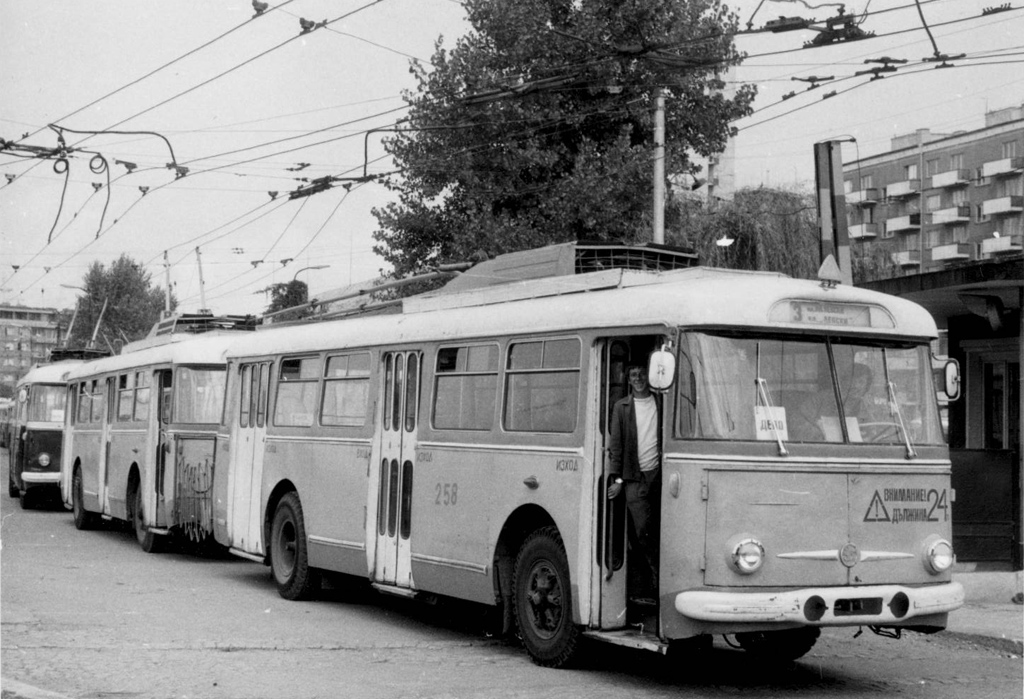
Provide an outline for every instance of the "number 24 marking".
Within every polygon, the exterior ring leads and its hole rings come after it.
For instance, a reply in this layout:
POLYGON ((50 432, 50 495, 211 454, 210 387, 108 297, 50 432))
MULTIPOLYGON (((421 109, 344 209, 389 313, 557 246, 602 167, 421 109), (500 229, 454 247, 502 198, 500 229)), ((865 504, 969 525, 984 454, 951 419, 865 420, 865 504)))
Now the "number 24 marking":
POLYGON ((453 506, 457 504, 458 494, 458 483, 436 483, 436 494, 435 505, 453 506))

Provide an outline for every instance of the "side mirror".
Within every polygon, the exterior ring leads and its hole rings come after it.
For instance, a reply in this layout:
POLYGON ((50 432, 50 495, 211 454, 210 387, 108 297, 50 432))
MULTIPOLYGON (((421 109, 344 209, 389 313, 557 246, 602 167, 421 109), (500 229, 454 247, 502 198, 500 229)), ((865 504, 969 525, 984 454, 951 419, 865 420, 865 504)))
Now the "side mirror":
POLYGON ((653 391, 664 391, 671 387, 674 381, 676 366, 675 356, 664 344, 661 349, 652 352, 649 359, 648 383, 653 391))
POLYGON ((960 389, 961 379, 958 361, 954 359, 950 359, 945 362, 943 374, 944 376, 944 391, 949 401, 954 401, 958 399, 960 395, 960 389))

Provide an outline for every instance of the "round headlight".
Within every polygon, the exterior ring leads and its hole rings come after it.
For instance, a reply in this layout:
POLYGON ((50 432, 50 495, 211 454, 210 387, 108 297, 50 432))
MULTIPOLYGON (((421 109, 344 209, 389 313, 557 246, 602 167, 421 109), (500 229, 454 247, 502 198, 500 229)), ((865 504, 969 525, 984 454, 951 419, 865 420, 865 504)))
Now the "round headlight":
POLYGON ((739 572, 743 574, 751 574, 760 569, 764 561, 764 547, 758 540, 751 538, 740 540, 733 548, 732 553, 732 559, 733 567, 739 572))
POLYGON ((43 452, 38 455, 37 460, 40 466, 44 467, 49 466, 50 462, 50 454, 43 452))
POLYGON ((952 545, 946 539, 936 538, 927 544, 925 550, 925 560, 926 566, 930 572, 937 574, 947 571, 952 565, 955 559, 952 545))

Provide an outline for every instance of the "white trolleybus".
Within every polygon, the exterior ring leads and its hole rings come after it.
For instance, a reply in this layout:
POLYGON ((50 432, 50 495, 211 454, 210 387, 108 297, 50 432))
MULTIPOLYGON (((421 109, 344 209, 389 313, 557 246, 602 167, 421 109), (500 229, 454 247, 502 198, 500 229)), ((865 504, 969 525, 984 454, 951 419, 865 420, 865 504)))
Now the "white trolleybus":
POLYGON ((150 338, 126 346, 122 354, 82 364, 67 374, 68 409, 61 472, 61 490, 64 503, 72 509, 76 528, 88 529, 100 518, 129 521, 143 550, 150 552, 160 550, 168 535, 177 533, 199 542, 212 532, 211 492, 215 435, 223 409, 226 351, 237 332, 196 335, 211 320, 203 316, 185 316, 174 334, 151 334, 150 338))
POLYGON ((59 486, 62 441, 65 417, 66 386, 65 375, 79 360, 68 359, 32 367, 17 383, 15 398, 7 426, 9 449, 9 478, 8 493, 10 497, 19 497, 22 508, 30 508, 38 495, 51 491, 56 496, 59 486))
MULTIPOLYGON (((776 275, 697 268, 663 271, 607 270, 504 283, 472 290, 471 280, 516 269, 517 263, 499 258, 472 269, 439 293, 406 299, 397 313, 262 330, 229 350, 226 409, 218 438, 213 502, 215 538, 238 555, 269 564, 281 595, 292 600, 312 594, 325 570, 361 576, 385 592, 447 596, 498 607, 507 630, 514 624, 534 662, 555 667, 571 662, 582 636, 664 652, 674 643, 728 634, 747 650, 776 658, 796 658, 811 649, 823 626, 865 626, 885 635, 940 631, 963 600, 962 586, 952 580, 950 463, 937 410, 929 347, 937 328, 926 310, 905 300, 847 286, 776 275), (657 605, 633 608, 631 588, 637 567, 622 496, 608 500, 611 407, 627 390, 627 366, 649 363, 651 384, 660 393, 661 489, 657 605)), ((573 253, 572 245, 545 249, 553 259, 573 253)), ((536 272, 543 250, 518 267, 536 272)), ((639 251, 630 264, 645 264, 639 251)))

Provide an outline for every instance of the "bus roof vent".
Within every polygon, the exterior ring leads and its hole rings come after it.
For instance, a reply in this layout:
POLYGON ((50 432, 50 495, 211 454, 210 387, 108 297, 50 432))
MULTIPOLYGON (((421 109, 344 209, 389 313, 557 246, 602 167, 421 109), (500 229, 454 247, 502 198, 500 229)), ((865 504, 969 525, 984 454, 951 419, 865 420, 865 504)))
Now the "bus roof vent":
POLYGON ((255 330, 257 319, 253 316, 214 316, 210 314, 175 314, 159 321, 152 328, 148 336, 150 338, 178 333, 187 333, 196 334, 220 330, 237 330, 248 331, 255 330))
POLYGON ((655 271, 667 271, 696 266, 699 258, 691 249, 648 243, 633 245, 610 242, 579 241, 504 254, 478 264, 451 280, 437 293, 456 292, 525 280, 564 276, 616 269, 655 271))

